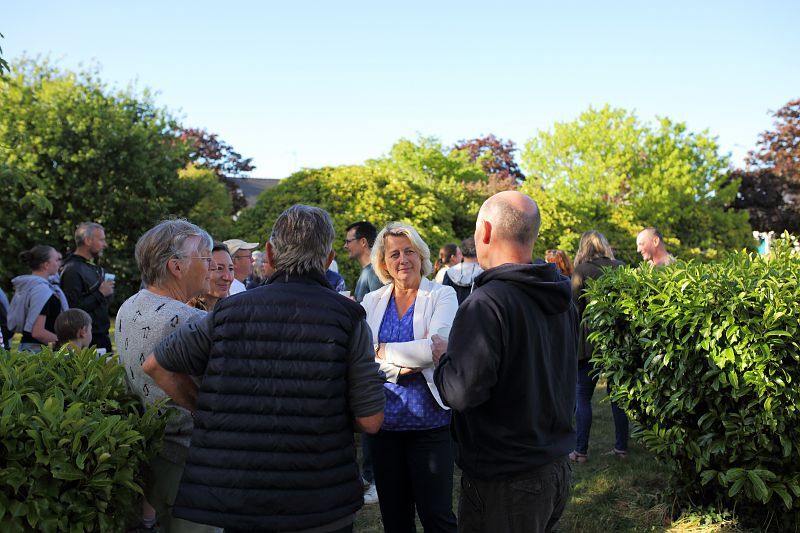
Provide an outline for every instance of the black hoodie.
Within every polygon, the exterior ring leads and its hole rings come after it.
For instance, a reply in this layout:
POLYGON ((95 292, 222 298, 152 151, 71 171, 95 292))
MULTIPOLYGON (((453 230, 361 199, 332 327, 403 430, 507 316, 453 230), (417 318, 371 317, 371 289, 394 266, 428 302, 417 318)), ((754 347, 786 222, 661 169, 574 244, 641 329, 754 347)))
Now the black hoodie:
POLYGON ((459 308, 450 334, 448 350, 435 372, 435 382, 443 399, 453 410, 451 430, 456 446, 456 462, 469 476, 478 479, 504 479, 516 477, 565 456, 574 448, 575 434, 572 423, 575 401, 577 327, 577 314, 572 301, 570 279, 561 275, 553 264, 538 261, 533 264, 506 264, 487 270, 476 279, 474 292, 459 308))

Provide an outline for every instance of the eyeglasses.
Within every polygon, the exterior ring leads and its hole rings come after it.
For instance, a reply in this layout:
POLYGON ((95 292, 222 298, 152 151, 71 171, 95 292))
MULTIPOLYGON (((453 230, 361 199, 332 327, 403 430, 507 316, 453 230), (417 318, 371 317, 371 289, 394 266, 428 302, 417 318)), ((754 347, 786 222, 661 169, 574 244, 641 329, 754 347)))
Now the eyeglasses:
POLYGON ((346 247, 349 243, 359 240, 358 238, 355 238, 351 239, 345 239, 344 244, 346 247))
POLYGON ((210 266, 213 260, 213 257, 211 256, 200 256, 196 257, 191 257, 191 259, 197 259, 204 260, 208 266, 210 266))
POLYGON ((252 254, 247 254, 249 255, 234 255, 233 258, 234 261, 242 259, 252 260, 252 254))

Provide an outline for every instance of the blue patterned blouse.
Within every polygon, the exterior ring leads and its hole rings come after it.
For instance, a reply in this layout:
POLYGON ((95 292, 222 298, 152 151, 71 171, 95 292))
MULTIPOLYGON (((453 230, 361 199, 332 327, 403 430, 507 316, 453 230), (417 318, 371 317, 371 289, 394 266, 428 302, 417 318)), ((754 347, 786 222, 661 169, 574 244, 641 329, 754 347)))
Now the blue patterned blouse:
MULTIPOLYGON (((421 372, 399 377, 396 384, 386 382, 384 386, 386 402, 382 429, 390 431, 419 430, 438 428, 448 425, 450 421, 450 411, 441 408, 432 395, 425 379, 421 372)), ((402 318, 398 316, 394 295, 392 294, 379 329, 379 343, 414 341, 413 323, 414 303, 406 312, 402 318)))

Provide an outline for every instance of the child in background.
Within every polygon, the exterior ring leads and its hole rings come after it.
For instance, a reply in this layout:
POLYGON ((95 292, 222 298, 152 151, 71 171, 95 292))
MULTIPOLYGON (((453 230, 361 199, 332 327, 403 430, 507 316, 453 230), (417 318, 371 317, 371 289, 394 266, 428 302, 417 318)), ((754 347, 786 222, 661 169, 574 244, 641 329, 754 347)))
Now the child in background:
POLYGON ((58 339, 55 347, 59 348, 66 344, 73 350, 80 350, 91 345, 92 339, 92 335, 91 331, 92 321, 88 313, 81 309, 73 308, 60 313, 56 319, 54 326, 55 332, 58 339))

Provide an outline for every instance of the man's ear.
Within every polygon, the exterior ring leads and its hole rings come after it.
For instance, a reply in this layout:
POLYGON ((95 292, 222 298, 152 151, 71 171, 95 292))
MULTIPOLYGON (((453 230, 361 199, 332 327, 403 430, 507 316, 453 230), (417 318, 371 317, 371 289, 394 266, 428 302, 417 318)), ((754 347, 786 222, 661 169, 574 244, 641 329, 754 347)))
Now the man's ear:
POLYGON ((479 223, 483 225, 483 233, 481 241, 485 244, 489 244, 490 240, 491 240, 492 226, 490 222, 486 220, 481 220, 479 223))
POLYGON ((325 269, 326 270, 329 268, 332 262, 335 257, 335 251, 331 250, 328 255, 326 262, 325 269))
POLYGON ((274 258, 274 250, 272 244, 268 241, 265 246, 265 250, 267 261, 269 265, 272 269, 276 269, 274 258))

